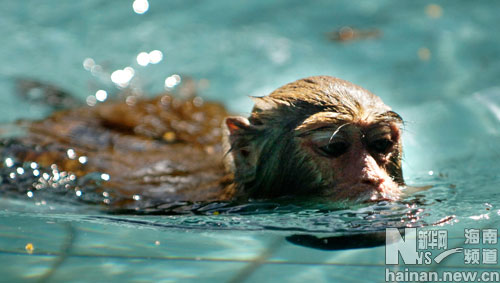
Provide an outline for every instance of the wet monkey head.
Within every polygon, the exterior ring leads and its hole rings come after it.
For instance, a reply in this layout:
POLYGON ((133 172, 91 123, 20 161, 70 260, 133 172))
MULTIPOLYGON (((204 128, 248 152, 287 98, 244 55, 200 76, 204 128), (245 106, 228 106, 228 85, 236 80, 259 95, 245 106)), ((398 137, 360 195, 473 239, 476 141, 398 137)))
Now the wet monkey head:
POLYGON ((381 99, 368 91, 347 81, 327 76, 315 76, 295 81, 277 89, 268 96, 255 98, 255 105, 249 118, 239 117, 228 117, 225 121, 226 132, 225 143, 228 153, 226 157, 226 167, 234 173, 234 180, 238 190, 251 197, 261 198, 291 195, 296 196, 316 196, 333 200, 348 200, 357 202, 398 199, 400 188, 404 183, 401 166, 402 147, 401 138, 401 127, 403 123, 401 117, 384 104, 381 99))

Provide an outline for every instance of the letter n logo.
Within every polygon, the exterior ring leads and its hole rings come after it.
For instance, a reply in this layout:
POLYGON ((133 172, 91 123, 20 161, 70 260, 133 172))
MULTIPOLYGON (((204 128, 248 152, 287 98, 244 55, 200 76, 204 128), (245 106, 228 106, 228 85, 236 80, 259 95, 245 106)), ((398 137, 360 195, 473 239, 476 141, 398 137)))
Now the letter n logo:
POLYGON ((419 256, 417 252, 417 243, 416 234, 417 236, 416 228, 405 228, 405 233, 404 240, 397 228, 386 228, 386 264, 391 265, 395 265, 399 264, 399 253, 402 258, 404 263, 409 265, 413 264, 417 264, 419 260, 419 256))

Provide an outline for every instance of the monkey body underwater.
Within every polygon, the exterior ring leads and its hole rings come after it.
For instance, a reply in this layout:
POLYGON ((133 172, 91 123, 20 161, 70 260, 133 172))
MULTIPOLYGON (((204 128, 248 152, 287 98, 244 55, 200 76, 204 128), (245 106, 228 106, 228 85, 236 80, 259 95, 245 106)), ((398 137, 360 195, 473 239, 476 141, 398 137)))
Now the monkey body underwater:
POLYGON ((83 188, 91 183, 95 191, 106 196, 107 204, 123 208, 140 198, 152 199, 157 203, 179 201, 226 201, 285 197, 298 198, 316 197, 330 201, 366 202, 399 199, 404 183, 401 166, 402 147, 401 138, 402 119, 376 96, 365 89, 343 80, 326 76, 315 76, 295 81, 279 88, 267 96, 254 98, 255 105, 249 118, 231 115, 219 104, 202 101, 198 98, 181 100, 166 94, 153 99, 122 102, 107 102, 91 107, 83 107, 55 112, 47 118, 39 121, 25 121, 20 123, 27 133, 19 137, 2 140, 1 157, 6 160, 4 168, 17 167, 12 163, 30 165, 38 181, 20 185, 22 174, 2 176, 2 187, 33 195, 42 190, 56 188, 72 194, 82 195, 83 188), (85 183, 89 175, 99 172, 102 180, 85 183))

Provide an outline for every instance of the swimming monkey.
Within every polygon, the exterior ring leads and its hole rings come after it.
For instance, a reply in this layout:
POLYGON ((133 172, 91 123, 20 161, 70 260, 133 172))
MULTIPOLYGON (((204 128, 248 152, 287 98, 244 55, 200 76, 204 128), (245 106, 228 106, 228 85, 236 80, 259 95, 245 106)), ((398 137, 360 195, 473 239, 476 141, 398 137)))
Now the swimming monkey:
MULTIPOLYGON (((318 197, 324 200, 362 202, 399 199, 404 183, 401 164, 402 152, 401 134, 402 118, 383 103, 381 99, 370 92, 345 80, 326 76, 316 76, 298 80, 280 87, 267 96, 253 98, 255 105, 249 117, 230 116, 221 105, 204 101, 198 97, 182 100, 167 94, 153 99, 129 99, 125 102, 105 102, 92 107, 83 107, 55 112, 44 120, 22 123, 27 130, 25 135, 15 138, 15 142, 3 142, 2 156, 26 162, 31 161, 44 168, 57 168, 60 179, 61 173, 83 179, 91 172, 101 172, 107 176, 97 189, 120 200, 115 205, 127 204, 138 196, 165 202, 180 200, 203 201, 289 197, 294 198, 318 197)), ((83 185, 79 183, 68 190, 79 190, 83 185)))
POLYGON ((363 201, 387 199, 392 200, 397 199, 400 193, 400 187, 404 184, 401 165, 402 150, 401 137, 402 119, 376 96, 365 89, 343 80, 325 76, 318 76, 295 81, 276 90, 268 96, 255 98, 255 105, 249 118, 237 117, 226 118, 225 122, 229 133, 227 139, 230 146, 228 166, 235 176, 234 183, 238 192, 261 198, 289 195, 304 196, 319 196, 325 199, 363 201))

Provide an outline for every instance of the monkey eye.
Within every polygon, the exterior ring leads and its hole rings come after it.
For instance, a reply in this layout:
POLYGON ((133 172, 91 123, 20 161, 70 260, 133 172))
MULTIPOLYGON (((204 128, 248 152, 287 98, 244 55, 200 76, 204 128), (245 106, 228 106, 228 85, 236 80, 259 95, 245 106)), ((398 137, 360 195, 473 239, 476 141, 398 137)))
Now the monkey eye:
POLYGON ((324 154, 330 157, 338 157, 347 152, 348 148, 349 148, 349 144, 345 142, 333 142, 319 148, 323 154, 324 154))
POLYGON ((378 153, 385 153, 392 147, 393 143, 393 141, 383 138, 385 139, 379 139, 374 141, 369 144, 370 149, 378 153))

